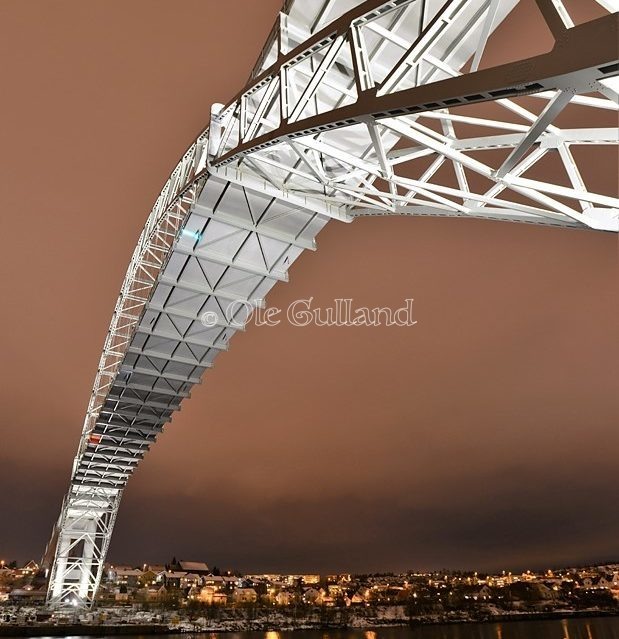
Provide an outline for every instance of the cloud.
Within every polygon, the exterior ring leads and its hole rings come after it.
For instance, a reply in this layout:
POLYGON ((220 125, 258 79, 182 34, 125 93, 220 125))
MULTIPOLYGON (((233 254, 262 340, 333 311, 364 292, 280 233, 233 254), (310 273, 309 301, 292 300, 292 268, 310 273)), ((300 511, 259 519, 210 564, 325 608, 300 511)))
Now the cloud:
POLYGON ((610 507, 615 489, 606 479, 607 468, 592 469, 588 477, 569 472, 544 474, 519 469, 483 477, 461 478, 467 489, 454 500, 448 486, 429 503, 425 495, 408 494, 405 485, 399 491, 368 499, 358 494, 327 494, 314 498, 279 498, 248 496, 220 485, 215 491, 206 486, 203 496, 156 495, 127 491, 110 555, 122 563, 138 556, 148 561, 163 561, 162 548, 179 557, 204 559, 221 567, 253 571, 367 571, 441 568, 518 569, 619 556, 616 535, 619 524, 619 511, 610 507))

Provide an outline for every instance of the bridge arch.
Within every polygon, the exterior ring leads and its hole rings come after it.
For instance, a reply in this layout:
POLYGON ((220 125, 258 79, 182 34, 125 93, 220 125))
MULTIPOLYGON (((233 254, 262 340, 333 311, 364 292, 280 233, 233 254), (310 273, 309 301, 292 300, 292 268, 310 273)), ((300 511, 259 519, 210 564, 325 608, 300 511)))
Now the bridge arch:
POLYGON ((539 17, 547 23, 557 42, 549 53, 482 70, 487 41, 515 7, 518 0, 367 0, 348 11, 345 0, 301 0, 287 3, 247 86, 227 105, 214 105, 209 128, 199 135, 176 166, 149 215, 129 265, 104 344, 67 493, 47 551, 51 567, 48 602, 51 606, 90 605, 94 600, 124 487, 133 471, 202 376, 228 344, 252 307, 259 306, 276 282, 287 281, 287 270, 304 250, 315 250, 315 237, 331 219, 349 222, 362 215, 431 215, 481 218, 618 232, 619 201, 615 194, 588 190, 573 149, 584 144, 601 150, 618 143, 617 126, 591 126, 600 114, 617 112, 617 8, 612 0, 596 0, 607 15, 576 25, 560 1, 538 0, 539 17), (564 168, 565 180, 559 184, 530 176, 550 156, 564 168), (575 106, 591 113, 587 125, 557 126, 555 119, 575 106), (497 115, 483 118, 469 111, 472 104, 490 105, 497 115), (536 110, 518 101, 521 95, 531 96, 541 107, 536 110), (225 311, 231 303, 238 309, 233 319, 225 311))

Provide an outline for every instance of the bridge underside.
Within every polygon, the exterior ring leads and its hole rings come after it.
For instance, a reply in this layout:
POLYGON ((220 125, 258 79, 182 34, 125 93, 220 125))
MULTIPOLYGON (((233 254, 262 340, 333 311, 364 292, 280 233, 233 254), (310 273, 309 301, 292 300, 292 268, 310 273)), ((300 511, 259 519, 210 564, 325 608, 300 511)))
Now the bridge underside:
POLYGON ((606 14, 590 23, 575 24, 560 0, 538 0, 539 14, 557 40, 551 52, 498 67, 484 66, 486 47, 518 4, 517 0, 369 0, 360 4, 344 0, 305 0, 287 3, 247 87, 228 105, 215 105, 209 130, 200 135, 174 169, 151 213, 132 258, 107 334, 67 494, 46 555, 53 558, 47 601, 52 607, 93 604, 121 498, 129 476, 208 368, 278 281, 287 281, 287 270, 305 249, 315 250, 315 237, 330 219, 349 222, 362 215, 445 215, 619 231, 617 193, 588 190, 578 147, 593 149, 610 162, 617 145, 617 8, 612 0, 597 1, 606 14), (544 181, 550 161, 563 173, 561 180, 544 181), (610 113, 616 122, 598 124, 610 113), (558 127, 559 115, 569 124, 558 127))
POLYGON ((143 309, 116 373, 110 378, 106 394, 88 432, 84 433, 73 473, 70 490, 65 500, 50 585, 50 604, 90 602, 94 597, 122 492, 128 479, 166 424, 221 352, 226 350, 236 330, 241 330, 252 309, 263 304, 264 298, 277 281, 287 281, 287 270, 304 249, 314 250, 314 237, 330 218, 300 206, 209 176, 186 215, 180 232, 143 309))

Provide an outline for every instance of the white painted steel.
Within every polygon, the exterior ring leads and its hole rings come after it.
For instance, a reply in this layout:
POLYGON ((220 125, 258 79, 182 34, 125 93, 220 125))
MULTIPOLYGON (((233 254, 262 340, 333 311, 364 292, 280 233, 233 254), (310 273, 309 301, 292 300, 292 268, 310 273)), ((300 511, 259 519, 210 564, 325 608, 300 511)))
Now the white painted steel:
MULTIPOLYGON (((617 128, 596 127, 596 113, 619 109, 611 83, 605 80, 617 73, 616 59, 602 66, 577 68, 569 59, 557 74, 524 86, 516 81, 523 67, 511 66, 513 87, 471 95, 471 103, 493 101, 497 116, 482 117, 464 106, 469 98, 459 92, 466 63, 472 61, 471 83, 484 78, 484 53, 494 30, 508 17, 518 0, 400 0, 356 2, 352 0, 299 0, 287 3, 245 90, 228 105, 214 105, 209 131, 200 134, 167 180, 141 235, 122 286, 98 368, 67 493, 46 554, 51 561, 48 602, 53 607, 93 604, 122 494, 128 478, 180 405, 246 320, 278 281, 287 281, 287 270, 305 249, 315 250, 315 237, 330 219, 350 222, 359 216, 395 214, 469 217, 618 231, 618 193, 589 191, 572 150, 585 145, 598 149, 619 143, 617 128), (442 87, 442 101, 383 113, 363 112, 363 104, 442 87), (559 184, 530 177, 547 154, 554 154, 565 169, 566 180, 559 184), (589 125, 581 128, 560 128, 553 123, 558 114, 575 106, 590 110, 589 125), (534 94, 541 109, 535 110, 518 102, 521 93, 534 94), (328 119, 345 108, 357 109, 349 120, 328 119), (310 126, 318 117, 326 123, 323 128, 310 126)), ((583 33, 560 1, 539 0, 550 27, 562 37, 583 33)), ((607 11, 617 11, 614 1, 598 1, 607 11)))

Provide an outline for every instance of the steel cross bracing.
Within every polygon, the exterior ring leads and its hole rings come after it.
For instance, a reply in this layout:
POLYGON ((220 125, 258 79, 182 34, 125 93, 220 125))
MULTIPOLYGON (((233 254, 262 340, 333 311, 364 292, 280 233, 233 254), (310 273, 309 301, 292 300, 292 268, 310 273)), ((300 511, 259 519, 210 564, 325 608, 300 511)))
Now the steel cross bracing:
POLYGON ((100 360, 67 493, 46 554, 51 564, 48 603, 53 606, 93 604, 122 494, 129 476, 214 360, 278 281, 286 281, 288 268, 305 249, 314 250, 316 235, 331 218, 349 222, 361 215, 405 214, 477 217, 617 231, 618 195, 588 189, 574 151, 581 145, 599 152, 618 142, 617 126, 597 125, 599 114, 616 114, 617 8, 615 0, 597 2, 608 15, 577 26, 560 0, 537 0, 540 15, 558 42, 551 52, 498 67, 487 66, 484 53, 498 27, 507 21, 518 0, 398 0, 355 3, 348 0, 305 0, 286 4, 246 88, 228 106, 215 105, 209 130, 199 135, 173 171, 150 214, 127 271, 100 360), (550 156, 564 169, 565 179, 550 183, 534 173, 550 156), (556 126, 555 119, 574 107, 587 113, 587 125, 556 126), (478 103, 491 113, 473 111, 468 103, 478 103))
POLYGON ((176 407, 166 388, 161 393, 152 385, 123 386, 126 376, 121 369, 137 327, 180 230, 204 186, 207 136, 203 133, 185 154, 166 183, 149 216, 134 252, 118 298, 99 363, 73 468, 71 482, 46 552, 46 558, 52 560, 47 600, 52 606, 93 601, 99 582, 123 487, 127 477, 148 448, 151 437, 153 416, 169 416, 176 407))
MULTIPOLYGON (((311 32, 288 16, 282 16, 279 40, 274 43, 266 64, 232 102, 218 110, 210 139, 213 169, 226 176, 230 166, 243 175, 265 178, 276 190, 305 193, 343 207, 350 216, 383 214, 452 215, 619 230, 617 193, 601 193, 586 187, 577 147, 617 145, 616 117, 612 127, 594 127, 601 111, 617 111, 618 15, 612 13, 576 26, 560 0, 538 0, 539 20, 544 20, 557 42, 550 52, 483 69, 485 48, 492 31, 517 3, 512 0, 453 0, 441 3, 418 0, 367 0, 318 31, 311 32), (569 119, 571 108, 588 111, 586 126, 560 128, 552 123, 559 115, 569 119), (490 117, 477 115, 470 105, 489 102, 490 117), (557 181, 540 178, 551 164, 557 164, 557 181), (525 102, 519 96, 534 96, 525 102)), ((616 3, 600 2, 602 10, 616 11, 616 3)))

